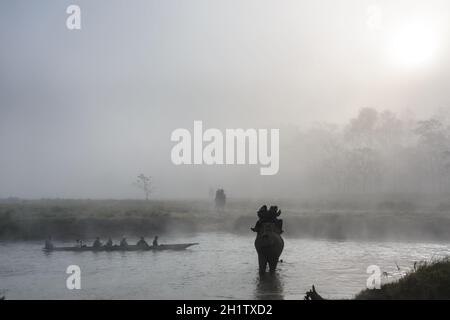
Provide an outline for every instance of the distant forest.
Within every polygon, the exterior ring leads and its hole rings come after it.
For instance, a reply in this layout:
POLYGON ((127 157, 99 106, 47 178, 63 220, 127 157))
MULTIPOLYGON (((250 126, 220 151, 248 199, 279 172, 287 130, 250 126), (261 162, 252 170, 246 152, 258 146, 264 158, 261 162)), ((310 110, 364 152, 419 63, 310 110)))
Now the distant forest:
POLYGON ((380 111, 370 108, 365 108, 360 110, 356 117, 347 121, 345 125, 327 124, 316 124, 306 130, 290 129, 290 133, 283 138, 281 148, 283 153, 280 167, 284 177, 296 177, 291 186, 298 182, 308 191, 337 194, 386 193, 447 193, 450 189, 450 135, 449 112, 444 110, 429 119, 418 120, 411 115, 401 117, 390 111, 380 111))

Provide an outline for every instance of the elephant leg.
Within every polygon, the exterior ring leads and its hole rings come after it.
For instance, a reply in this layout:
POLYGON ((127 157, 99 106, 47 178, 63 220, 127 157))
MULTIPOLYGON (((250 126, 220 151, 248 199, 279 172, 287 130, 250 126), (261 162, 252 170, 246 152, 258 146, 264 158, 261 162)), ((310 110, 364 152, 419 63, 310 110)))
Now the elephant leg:
POLYGON ((270 273, 275 273, 278 261, 278 257, 277 259, 271 259, 269 262, 269 269, 270 273))
POLYGON ((262 254, 258 254, 259 270, 260 275, 264 274, 266 272, 267 260, 262 254))

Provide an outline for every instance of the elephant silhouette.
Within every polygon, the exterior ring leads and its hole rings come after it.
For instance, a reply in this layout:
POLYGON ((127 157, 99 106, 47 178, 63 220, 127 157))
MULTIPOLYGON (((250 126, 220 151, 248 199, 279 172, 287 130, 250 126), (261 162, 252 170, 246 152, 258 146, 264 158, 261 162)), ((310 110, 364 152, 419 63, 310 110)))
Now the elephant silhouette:
POLYGON ((276 269, 279 259, 284 247, 284 241, 280 235, 280 231, 278 227, 275 222, 262 222, 259 227, 257 235, 254 244, 258 255, 259 271, 260 276, 266 273, 267 265, 269 265, 269 272, 274 273, 276 269))

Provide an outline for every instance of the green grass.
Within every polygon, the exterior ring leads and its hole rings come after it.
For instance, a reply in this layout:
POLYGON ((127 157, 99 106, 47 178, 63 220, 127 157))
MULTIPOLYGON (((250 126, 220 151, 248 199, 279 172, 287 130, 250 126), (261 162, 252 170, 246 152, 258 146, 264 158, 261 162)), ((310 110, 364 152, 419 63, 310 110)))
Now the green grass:
POLYGON ((364 300, 442 300, 450 300, 450 258, 429 262, 423 262, 418 265, 415 271, 410 272, 399 280, 395 282, 382 285, 380 290, 372 289, 374 290, 367 289, 356 295, 355 299, 364 300))
POLYGON ((50 235, 57 239, 91 238, 97 236, 105 237, 126 235, 133 236, 163 234, 173 230, 192 231, 194 227, 186 214, 180 213, 183 209, 178 204, 174 204, 170 207, 157 201, 150 202, 140 201, 95 201, 73 200, 53 200, 43 201, 18 201, 10 203, 0 203, 0 239, 15 240, 41 240, 50 235))

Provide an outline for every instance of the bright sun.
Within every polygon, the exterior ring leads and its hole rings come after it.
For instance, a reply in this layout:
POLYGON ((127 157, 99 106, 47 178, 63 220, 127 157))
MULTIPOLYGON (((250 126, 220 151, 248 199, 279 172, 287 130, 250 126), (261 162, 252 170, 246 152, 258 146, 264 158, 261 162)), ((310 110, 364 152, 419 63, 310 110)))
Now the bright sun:
POLYGON ((432 62, 438 48, 438 41, 436 33, 431 27, 421 23, 409 23, 395 30, 392 34, 389 45, 389 51, 391 58, 395 64, 408 68, 416 68, 425 66, 432 62))

